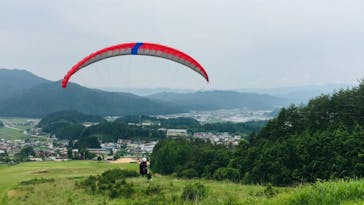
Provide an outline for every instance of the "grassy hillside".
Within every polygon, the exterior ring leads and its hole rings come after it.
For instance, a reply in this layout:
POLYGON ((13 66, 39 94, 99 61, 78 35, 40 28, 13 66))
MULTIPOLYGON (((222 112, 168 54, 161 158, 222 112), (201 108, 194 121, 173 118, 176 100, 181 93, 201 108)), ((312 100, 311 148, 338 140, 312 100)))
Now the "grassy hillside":
POLYGON ((312 185, 307 185, 300 187, 293 187, 281 188, 266 186, 245 185, 226 182, 220 182, 208 180, 183 180, 168 176, 155 175, 152 181, 148 182, 145 178, 136 177, 127 179, 128 183, 132 183, 136 192, 129 198, 124 197, 113 199, 103 195, 91 194, 76 185, 87 177, 86 176, 99 174, 108 169, 119 168, 133 170, 137 169, 137 164, 110 164, 102 162, 86 161, 69 161, 67 162, 53 162, 25 163, 14 166, 6 167, 0 165, 0 195, 2 198, 1 204, 264 204, 272 205, 277 204, 357 204, 364 203, 362 200, 364 184, 363 180, 340 181, 326 182, 318 182, 312 185), (204 199, 200 202, 192 201, 183 201, 180 196, 187 185, 195 182, 199 182, 205 186, 207 191, 204 199), (20 182, 26 182, 28 185, 20 185, 20 182), (34 183, 34 178, 37 178, 39 183, 34 183), (144 192, 149 189, 155 192, 144 192))
POLYGON ((35 178, 41 178, 39 177, 50 178, 55 178, 59 180, 64 180, 67 178, 74 177, 87 176, 93 174, 97 174, 102 172, 108 169, 115 168, 137 169, 137 165, 133 164, 122 164, 124 165, 114 164, 101 163, 90 161, 68 161, 66 162, 49 162, 31 163, 33 162, 19 164, 19 165, 4 167, 6 166, 0 166, 0 196, 2 200, 4 204, 7 198, 7 194, 9 190, 16 187, 19 182, 35 178))

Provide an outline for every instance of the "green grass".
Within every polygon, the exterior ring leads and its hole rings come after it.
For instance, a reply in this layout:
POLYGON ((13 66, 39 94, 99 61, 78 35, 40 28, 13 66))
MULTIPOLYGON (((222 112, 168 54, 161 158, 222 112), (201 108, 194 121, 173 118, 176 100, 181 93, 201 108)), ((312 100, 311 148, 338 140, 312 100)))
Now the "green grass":
MULTIPOLYGON (((115 168, 131 169, 138 170, 138 164, 111 164, 103 162, 87 161, 68 161, 66 162, 30 162, 4 168, 0 168, 0 194, 3 198, 2 203, 7 204, 83 204, 101 204, 107 200, 107 204, 130 204, 135 201, 135 197, 139 197, 147 203, 154 201, 167 200, 175 200, 176 204, 181 204, 180 196, 185 186, 190 183, 197 182, 201 182, 207 187, 208 195, 202 204, 224 204, 229 201, 239 201, 243 203, 247 201, 260 201, 266 198, 263 193, 265 186, 246 186, 229 182, 220 182, 208 180, 186 180, 178 179, 168 176, 153 175, 153 182, 149 182, 144 178, 140 177, 129 179, 135 186, 139 190, 143 190, 150 184, 154 186, 161 186, 163 195, 145 198, 141 191, 137 193, 133 200, 129 199, 119 199, 111 200, 106 196, 96 196, 85 193, 82 189, 75 189, 75 182, 81 178, 86 176, 99 174, 108 169, 115 168), (20 185, 20 182, 33 179, 36 178, 54 178, 56 182, 48 183, 43 183, 35 185, 20 185), (20 196, 8 199, 8 194, 12 195, 12 193, 16 193, 20 196), (65 201, 71 199, 72 203, 65 201), (219 196, 217 200, 215 196, 219 196)), ((281 191, 288 190, 282 188, 281 191)))
POLYGON ((137 164, 111 164, 102 162, 86 161, 66 161, 64 162, 34 162, 22 163, 18 165, 13 166, 9 166, 5 168, 0 168, 0 203, 6 196, 8 191, 16 186, 19 182, 31 179, 36 177, 53 178, 58 178, 62 179, 72 177, 87 176, 93 174, 97 174, 102 172, 108 169, 114 168, 118 168, 137 169, 137 164))
POLYGON ((352 180, 343 180, 324 182, 317 182, 310 186, 306 186, 302 188, 297 190, 292 196, 289 204, 306 205, 334 205, 344 203, 355 203, 361 201, 361 203, 364 203, 364 180, 352 180))
POLYGON ((9 117, 5 118, 0 118, 0 121, 5 122, 3 123, 14 125, 14 127, 18 129, 25 130, 32 128, 33 128, 33 126, 27 125, 22 125, 24 124, 30 119, 26 118, 16 118, 9 117))
POLYGON ((18 118, 4 117, 0 117, 0 121, 4 123, 9 125, 16 129, 13 129, 5 127, 1 127, 0 130, 0 138, 3 138, 7 140, 22 140, 28 138, 36 138, 39 140, 44 140, 47 138, 44 136, 38 136, 36 137, 24 134, 23 130, 24 131, 25 131, 29 129, 34 128, 34 126, 28 125, 23 125, 29 120, 33 120, 35 119, 23 118, 18 118))
POLYGON ((67 161, 65 162, 34 162, 24 163, 14 166, 8 166, 0 165, 0 194, 3 198, 0 204, 112 204, 205 204, 246 204, 267 205, 292 204, 296 205, 315 204, 329 205, 334 204, 350 205, 357 204, 364 204, 364 180, 318 182, 314 184, 297 187, 273 187, 273 191, 266 186, 254 185, 245 185, 222 181, 217 181, 200 179, 188 180, 175 178, 171 176, 167 176, 153 175, 153 180, 149 182, 144 178, 139 177, 127 179, 127 182, 133 184, 135 191, 131 198, 122 198, 110 199, 108 196, 99 194, 91 194, 75 184, 84 180, 86 176, 99 174, 108 169, 117 168, 137 170, 138 164, 111 164, 103 162, 89 161, 67 161), (188 202, 182 200, 181 197, 183 190, 187 185, 196 182, 202 183, 207 188, 207 195, 201 202, 188 202), (149 195, 145 195, 145 191, 148 186, 156 187, 160 187, 161 192, 156 194, 149 195), (270 191, 272 194, 266 193, 270 191))
POLYGON ((5 127, 1 127, 0 130, 0 138, 3 138, 7 140, 19 140, 28 138, 29 136, 24 134, 22 131, 16 130, 9 128, 5 127))

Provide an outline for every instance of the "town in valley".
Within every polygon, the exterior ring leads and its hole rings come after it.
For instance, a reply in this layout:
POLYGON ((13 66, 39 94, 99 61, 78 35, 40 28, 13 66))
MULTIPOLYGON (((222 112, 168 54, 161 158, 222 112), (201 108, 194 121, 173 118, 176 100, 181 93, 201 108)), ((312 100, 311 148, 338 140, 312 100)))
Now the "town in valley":
MULTIPOLYGON (((26 161, 61 161, 73 159, 85 159, 77 148, 71 147, 70 143, 75 144, 78 140, 58 139, 56 135, 44 131, 38 125, 41 119, 13 118, 0 118, 3 126, 0 129, 0 149, 1 163, 14 163, 15 157, 24 147, 30 147, 34 150, 34 154, 28 155, 26 161)), ((121 136, 113 136, 118 140, 112 141, 105 141, 99 140, 100 146, 96 148, 87 147, 87 151, 92 154, 94 160, 101 160, 114 161, 120 158, 131 158, 131 162, 135 162, 140 158, 144 156, 150 156, 154 147, 159 141, 152 138, 153 139, 125 139, 121 136)), ((229 110, 205 111, 178 114, 172 115, 160 115, 155 117, 163 119, 183 117, 189 117, 197 119, 200 123, 229 122, 263 121, 271 118, 271 111, 261 111, 239 110, 229 110)), ((159 126, 158 131, 164 134, 166 138, 193 138, 211 142, 213 144, 222 144, 228 146, 236 146, 247 134, 230 133, 226 131, 222 132, 214 131, 192 131, 187 128, 168 128, 160 127, 160 123, 157 124, 159 126)), ((134 122, 136 123, 129 122, 126 126, 140 128, 154 127, 156 123, 148 120, 134 122)), ((83 122, 82 124, 85 128, 99 124, 94 122, 83 122)), ((118 118, 114 116, 105 118, 109 123, 118 118)))

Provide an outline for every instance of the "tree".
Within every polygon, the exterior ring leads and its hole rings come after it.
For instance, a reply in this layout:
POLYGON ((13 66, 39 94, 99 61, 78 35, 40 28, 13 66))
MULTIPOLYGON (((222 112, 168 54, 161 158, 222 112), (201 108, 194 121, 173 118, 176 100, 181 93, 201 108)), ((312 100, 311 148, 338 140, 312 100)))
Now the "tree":
MULTIPOLYGON (((363 100, 364 94, 364 82, 357 88, 338 91, 332 95, 322 95, 311 100, 307 106, 297 107, 293 105, 287 108, 282 108, 277 117, 269 121, 265 127, 256 135, 251 135, 249 143, 242 147, 242 144, 238 146, 230 163, 231 167, 238 168, 245 182, 258 183, 272 183, 278 185, 306 182, 312 182, 318 179, 324 179, 350 177, 363 177, 364 165, 364 129, 362 126, 364 122, 364 104, 363 100)), ((215 175, 220 178, 221 173, 215 175)))
POLYGON ((231 151, 227 149, 227 147, 219 145, 214 145, 199 139, 192 139, 188 140, 184 139, 175 140, 169 139, 160 141, 155 147, 151 156, 152 160, 151 168, 156 172, 163 174, 170 174, 175 173, 179 177, 189 178, 200 177, 212 178, 215 171, 220 168, 227 166, 231 157, 231 151))
POLYGON ((29 146, 26 146, 22 148, 19 153, 16 154, 15 157, 18 161, 25 161, 27 160, 29 156, 34 156, 35 154, 33 147, 29 146))
POLYGON ((77 141, 74 145, 74 147, 80 150, 90 148, 100 148, 100 143, 97 137, 93 136, 89 136, 91 137, 83 137, 77 141))
POLYGON ((10 159, 7 152, 5 151, 4 153, 0 153, 0 162, 9 162, 10 160, 10 159))
POLYGON ((67 157, 68 159, 72 159, 73 157, 72 148, 73 150, 73 141, 71 138, 68 143, 67 150, 67 157))

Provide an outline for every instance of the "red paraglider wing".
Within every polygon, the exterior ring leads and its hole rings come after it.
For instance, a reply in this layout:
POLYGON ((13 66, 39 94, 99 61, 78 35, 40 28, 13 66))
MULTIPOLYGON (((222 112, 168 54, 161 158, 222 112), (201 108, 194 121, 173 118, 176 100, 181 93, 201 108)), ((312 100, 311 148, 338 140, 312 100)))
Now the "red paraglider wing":
POLYGON ((162 45, 158 44, 150 43, 124 43, 105 48, 92 53, 80 61, 71 68, 67 73, 64 78, 62 82, 62 87, 66 89, 68 82, 72 75, 82 68, 99 61, 104 59, 121 55, 143 55, 159 57, 167 59, 184 65, 190 68, 198 73, 205 78, 207 82, 209 81, 208 74, 200 64, 194 59, 190 56, 176 49, 162 45))

